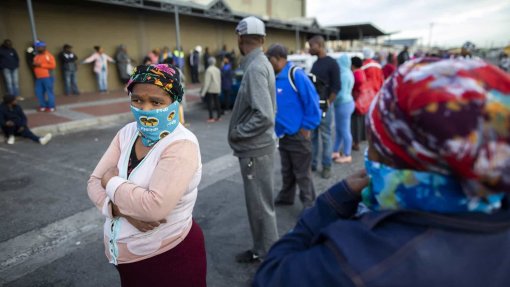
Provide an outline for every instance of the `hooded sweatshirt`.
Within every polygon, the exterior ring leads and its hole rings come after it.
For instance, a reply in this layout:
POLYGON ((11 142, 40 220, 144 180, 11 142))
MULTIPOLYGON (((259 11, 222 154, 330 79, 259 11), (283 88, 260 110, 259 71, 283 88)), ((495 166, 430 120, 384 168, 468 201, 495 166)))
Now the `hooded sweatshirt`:
POLYGON ((347 54, 343 54, 337 60, 340 70, 340 79, 341 85, 340 90, 337 95, 335 102, 335 104, 339 104, 352 102, 353 100, 352 92, 354 84, 354 78, 353 74, 351 70, 351 59, 347 54))

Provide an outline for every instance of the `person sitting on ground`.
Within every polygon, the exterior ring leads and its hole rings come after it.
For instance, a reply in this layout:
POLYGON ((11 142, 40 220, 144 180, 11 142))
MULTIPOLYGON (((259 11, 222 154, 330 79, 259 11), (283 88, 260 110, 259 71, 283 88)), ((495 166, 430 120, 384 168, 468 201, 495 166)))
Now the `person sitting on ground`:
POLYGON ((366 171, 361 171, 336 184, 318 198, 314 207, 304 212, 297 225, 272 248, 255 276, 254 286, 416 286, 510 286, 510 212, 510 77, 496 67, 479 60, 443 60, 422 58, 405 64, 392 76, 372 103, 368 116, 369 149, 365 157, 366 171), (366 206, 365 210, 357 208, 361 200, 366 206))
POLYGON ((46 145, 50 141, 52 137, 51 132, 42 137, 39 137, 32 133, 30 129, 27 126, 27 119, 24 113, 22 108, 17 104, 16 97, 11 95, 8 95, 4 97, 2 104, 0 104, 0 125, 4 134, 7 139, 7 144, 11 145, 15 143, 15 136, 20 136, 28 138, 42 145, 46 145))

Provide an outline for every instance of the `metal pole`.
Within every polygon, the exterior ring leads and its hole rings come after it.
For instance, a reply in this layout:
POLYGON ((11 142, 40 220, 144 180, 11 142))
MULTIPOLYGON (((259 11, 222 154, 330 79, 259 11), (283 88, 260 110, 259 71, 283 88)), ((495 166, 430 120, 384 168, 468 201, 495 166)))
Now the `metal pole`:
POLYGON ((180 32, 179 15, 178 6, 174 6, 175 25, 176 33, 176 44, 177 50, 181 51, 180 36, 180 32))
POLYGON ((296 52, 297 54, 300 49, 300 40, 299 27, 296 27, 295 33, 296 41, 296 52))
POLYGON ((432 32, 434 24, 435 23, 431 22, 429 28, 429 45, 428 43, 429 50, 432 46, 432 32))
POLYGON ((29 15, 31 27, 32 33, 32 35, 34 43, 37 41, 37 36, 35 24, 33 12, 32 4, 31 0, 27 0, 27 3, 29 15))

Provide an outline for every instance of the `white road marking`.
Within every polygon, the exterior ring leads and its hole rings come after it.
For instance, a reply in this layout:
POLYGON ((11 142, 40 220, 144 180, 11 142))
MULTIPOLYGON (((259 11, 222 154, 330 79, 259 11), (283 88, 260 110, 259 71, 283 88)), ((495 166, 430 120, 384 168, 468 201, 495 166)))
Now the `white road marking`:
MULTIPOLYGON (((102 237, 102 231, 103 217, 95 207, 94 207, 52 223, 42 228, 30 231, 0 243, 0 286, 29 274, 38 268, 48 264, 72 252, 78 247, 77 242, 84 245, 84 238, 89 237, 97 232, 97 240, 102 237)), ((227 154, 204 164, 203 169, 202 180, 199 186, 199 192, 204 189, 238 172, 237 159, 232 154, 227 154)), ((2 148, 0 150, 6 152, 20 156, 24 154, 2 148)), ((87 175, 91 173, 86 170, 79 170, 77 167, 67 166, 64 168, 71 168, 82 172, 87 175)))

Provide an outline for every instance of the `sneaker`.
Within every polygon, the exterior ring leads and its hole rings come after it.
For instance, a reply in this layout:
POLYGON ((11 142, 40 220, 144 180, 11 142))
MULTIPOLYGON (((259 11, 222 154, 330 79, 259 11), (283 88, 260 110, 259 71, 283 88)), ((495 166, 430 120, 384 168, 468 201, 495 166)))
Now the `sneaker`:
POLYGON ((49 133, 39 139, 39 141, 41 145, 45 145, 51 140, 52 136, 52 135, 53 134, 49 133))
POLYGON ((54 112, 57 110, 54 108, 46 108, 46 110, 44 111, 49 112, 54 112))
POLYGON ((236 262, 241 263, 260 263, 262 260, 260 256, 256 253, 255 253, 251 250, 249 250, 236 255, 236 262))
POLYGON ((360 149, 359 143, 354 143, 352 146, 352 150, 355 151, 359 151, 360 149))
POLYGON ((352 162, 352 157, 350 156, 341 156, 334 160, 336 164, 337 163, 341 163, 340 164, 344 163, 348 163, 352 162))
POLYGON ((331 167, 323 167, 323 169, 321 175, 322 178, 327 179, 331 177, 331 167))
POLYGON ((208 118, 207 123, 214 123, 215 121, 215 119, 211 119, 213 118, 209 119, 208 118))
POLYGON ((15 143, 15 139, 14 135, 10 135, 7 140, 7 144, 12 145, 15 143))
POLYGON ((333 152, 332 155, 332 159, 335 160, 340 157, 340 153, 338 152, 333 152))
POLYGON ((26 99, 23 97, 19 96, 15 98, 17 99, 15 100, 19 101, 23 101, 26 99))
POLYGON ((43 107, 39 107, 37 110, 37 112, 45 112, 46 110, 47 109, 43 107))

